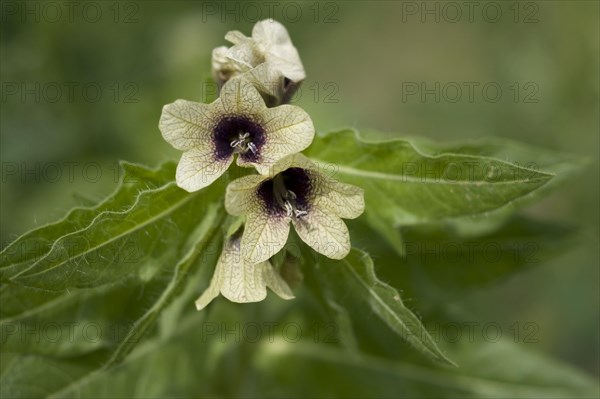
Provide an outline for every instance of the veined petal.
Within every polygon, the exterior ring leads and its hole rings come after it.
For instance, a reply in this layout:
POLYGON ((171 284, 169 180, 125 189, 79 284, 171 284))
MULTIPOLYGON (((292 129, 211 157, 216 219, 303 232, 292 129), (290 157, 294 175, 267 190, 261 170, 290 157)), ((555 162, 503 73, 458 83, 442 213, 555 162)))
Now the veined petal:
POLYGON ((260 113, 266 106, 258 90, 251 84, 245 80, 239 77, 233 78, 226 82, 221 91, 220 96, 212 105, 220 103, 225 114, 248 115, 255 115, 260 113))
POLYGON ((209 185, 221 176, 227 169, 233 160, 233 156, 221 161, 216 160, 214 154, 214 150, 211 145, 207 144, 184 152, 177 167, 176 174, 176 181, 178 186, 189 192, 197 191, 209 185))
POLYGON ((364 192, 362 188, 352 185, 341 183, 320 173, 316 182, 317 186, 316 190, 317 194, 315 197, 315 206, 326 209, 338 216, 342 218, 353 219, 361 215, 364 211, 365 206, 364 199, 364 192))
POLYGON ((264 60, 264 56, 257 47, 257 43, 251 38, 247 37, 242 33, 238 31, 230 31, 225 35, 225 39, 235 45, 228 49, 226 55, 232 62, 236 64, 241 71, 246 71, 265 61, 264 60))
POLYGON ((253 29, 252 37, 257 43, 259 48, 264 54, 265 61, 272 64, 275 68, 279 70, 289 79, 295 82, 299 82, 305 79, 306 75, 297 50, 294 46, 285 27, 277 21, 270 19, 256 23, 253 29))
POLYGON ((265 265, 270 267, 267 261, 257 264, 248 263, 243 260, 239 250, 235 251, 230 251, 223 252, 222 259, 223 274, 221 290, 221 294, 230 301, 239 303, 258 302, 264 300, 267 294, 266 289, 266 283, 264 279, 263 270, 265 265))
POLYGON ((159 128, 162 134, 163 138, 175 148, 184 151, 199 146, 208 141, 215 121, 215 115, 211 111, 209 105, 189 101, 180 99, 170 104, 164 105, 159 124, 159 128))
POLYGON ((308 170, 312 173, 316 171, 318 173, 318 165, 316 164, 307 157, 301 153, 295 153, 281 159, 277 163, 273 165, 269 172, 269 176, 272 177, 284 171, 289 168, 296 167, 308 170))
POLYGON ((213 70, 230 69, 232 65, 232 61, 226 56, 228 49, 226 46, 221 46, 213 49, 212 54, 211 61, 213 70))
POLYGON ((240 303, 257 302, 264 300, 267 294, 266 289, 268 287, 279 296, 284 299, 291 299, 295 297, 287 284, 277 273, 269 262, 262 262, 255 264, 244 262, 238 249, 234 254, 228 256, 234 256, 232 260, 226 259, 223 263, 223 274, 221 294, 231 301, 240 303))
POLYGON ((258 302, 266 298, 267 293, 266 288, 268 287, 279 296, 284 299, 293 299, 294 295, 287 284, 268 261, 253 264, 245 261, 241 255, 239 237, 227 240, 216 266, 215 271, 208 288, 195 302, 197 310, 203 309, 220 293, 230 301, 240 303, 258 302))
POLYGON ((248 40, 242 43, 237 44, 228 49, 226 55, 231 61, 237 65, 240 71, 246 71, 264 62, 265 62, 265 57, 258 49, 255 42, 251 40, 248 40))
MULTIPOLYGON (((242 239, 242 255, 247 262, 256 263, 265 261, 282 249, 286 242, 289 234, 290 227, 288 218, 282 217, 271 217, 263 208, 253 210, 247 215, 246 224, 242 239)), ((260 203, 255 206, 259 207, 260 203)))
POLYGON ((213 76, 217 81, 226 81, 232 76, 242 71, 239 65, 228 57, 227 56, 228 48, 224 46, 213 48, 211 63, 212 68, 213 76))
POLYGON ((255 24, 252 31, 252 38, 264 45, 292 45, 291 40, 285 27, 280 23, 272 19, 265 19, 267 20, 260 21, 255 24))
POLYGON ((222 274, 222 266, 221 259, 220 257, 216 265, 214 273, 209 286, 195 302, 196 309, 199 311, 206 307, 211 301, 219 295, 221 289, 223 277, 222 274))
POLYGON ((269 262, 264 262, 258 265, 262 265, 263 271, 263 277, 266 284, 273 292, 283 299, 289 300, 294 298, 294 294, 289 286, 286 282, 274 268, 269 262))
POLYGON ((323 210, 317 207, 313 207, 303 218, 292 220, 297 233, 304 242, 316 251, 332 259, 343 259, 349 252, 351 247, 348 229, 343 221, 338 217, 329 213, 327 210, 323 210))
POLYGON ((242 43, 248 40, 250 40, 250 38, 246 37, 244 34, 239 31, 235 30, 236 31, 231 31, 227 32, 224 39, 235 45, 236 44, 242 43))
POLYGON ((306 73, 295 48, 291 49, 279 49, 275 48, 272 52, 265 57, 266 62, 271 64, 274 69, 280 70, 285 77, 294 82, 302 82, 306 77, 306 73))
MULTIPOLYGON (((271 19, 256 22, 250 39, 238 31, 229 31, 224 38, 234 44, 227 53, 227 57, 237 64, 241 71, 247 71, 263 63, 269 64, 273 69, 278 71, 290 80, 297 83, 302 81, 307 78, 297 50, 294 46, 285 27, 281 24, 271 19)), ((268 80, 268 82, 274 82, 274 80, 268 80)))
POLYGON ((275 98, 281 98, 283 94, 284 82, 284 76, 280 69, 274 67, 271 63, 264 62, 260 64, 244 73, 244 78, 254 85, 259 91, 275 98))
POLYGON ((259 206, 256 202, 256 190, 259 184, 267 178, 259 175, 249 175, 237 179, 229 183, 226 189, 225 198, 225 208, 228 213, 235 216, 239 216, 244 214, 249 211, 252 205, 259 206))
POLYGON ((260 174, 267 174, 272 166, 284 157, 297 153, 305 149, 311 144, 315 133, 314 126, 310 117, 306 112, 297 106, 289 105, 282 105, 277 107, 265 109, 262 114, 263 121, 263 127, 266 133, 266 141, 261 151, 261 157, 260 162, 252 163, 260 174))

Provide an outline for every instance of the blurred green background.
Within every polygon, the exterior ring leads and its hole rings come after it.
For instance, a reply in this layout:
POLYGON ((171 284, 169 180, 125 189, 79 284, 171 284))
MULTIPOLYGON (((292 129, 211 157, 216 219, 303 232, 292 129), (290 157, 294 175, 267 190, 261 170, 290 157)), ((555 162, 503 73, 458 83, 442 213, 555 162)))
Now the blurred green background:
MULTIPOLYGON (((101 198, 115 186, 116 160, 123 159, 153 165, 179 156, 161 137, 157 125, 162 106, 178 98, 200 101, 214 89, 208 82, 211 50, 226 43, 222 36, 233 28, 249 35, 255 21, 271 16, 285 25, 300 53, 308 76, 294 102, 309 111, 319 132, 346 126, 445 141, 496 136, 516 139, 529 144, 576 154, 591 161, 584 171, 527 212, 543 219, 570 223, 580 228, 576 239, 562 252, 494 287, 454 300, 477 320, 493 320, 504 326, 532 321, 539 325, 539 340, 532 349, 551 354, 594 374, 598 374, 599 266, 599 3, 594 1, 476 2, 471 11, 462 3, 376 1, 235 3, 177 1, 97 2, 70 10, 61 2, 2 2, 1 32, 1 158, 2 162, 1 237, 2 247, 27 230, 62 217, 72 206, 101 198)), ((410 306, 419 310, 420 298, 412 298, 410 306)))

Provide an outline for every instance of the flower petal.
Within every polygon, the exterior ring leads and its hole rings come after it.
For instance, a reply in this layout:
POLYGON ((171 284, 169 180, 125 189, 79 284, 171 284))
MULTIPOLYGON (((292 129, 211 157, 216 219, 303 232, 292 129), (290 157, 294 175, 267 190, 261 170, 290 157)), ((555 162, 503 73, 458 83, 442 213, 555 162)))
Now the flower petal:
POLYGON ((242 43, 248 40, 250 40, 250 38, 246 37, 244 34, 239 31, 235 30, 237 31, 231 31, 227 32, 224 39, 235 45, 236 44, 242 43))
POLYGON ((237 251, 233 254, 228 256, 234 257, 231 261, 227 258, 223 263, 223 277, 221 290, 221 294, 231 301, 240 303, 257 302, 264 300, 267 294, 266 287, 268 287, 279 296, 284 299, 291 299, 295 297, 286 282, 278 275, 273 267, 268 261, 255 264, 244 262, 239 251, 237 251))
POLYGON ((260 64, 265 62, 265 57, 258 49, 254 41, 248 39, 248 41, 235 45, 228 49, 226 56, 237 66, 240 71, 247 71, 260 64))
POLYGON ((176 174, 176 181, 178 186, 189 192, 196 191, 208 186, 221 176, 226 171, 234 157, 230 157, 222 161, 215 160, 214 150, 209 144, 184 152, 177 167, 176 174))
POLYGON ((284 299, 293 299, 294 295, 287 284, 268 261, 255 264, 245 262, 241 255, 239 237, 227 241, 215 267, 215 271, 208 288, 195 302, 197 310, 203 309, 220 293, 230 301, 240 303, 258 302, 264 300, 267 294, 266 288, 268 287, 279 296, 284 299))
POLYGON ((239 216, 245 214, 254 203, 257 206, 256 190, 259 184, 268 177, 257 175, 249 175, 237 179, 228 184, 225 195, 225 208, 228 213, 235 216, 239 216))
POLYGON ((272 166, 284 157, 297 153, 307 148, 311 143, 314 137, 315 132, 313 123, 309 115, 299 107, 291 105, 282 105, 277 107, 265 109, 262 113, 263 123, 263 127, 265 130, 266 141, 261 150, 261 158, 259 162, 251 164, 262 174, 267 174, 272 166))
POLYGON ((274 67, 271 63, 264 62, 260 64, 244 73, 243 77, 255 86, 259 91, 277 99, 280 103, 283 96, 284 86, 284 76, 280 70, 274 67))
POLYGON ((222 267, 221 258, 219 258, 212 278, 209 286, 195 302, 196 309, 199 311, 206 307, 211 301, 219 295, 222 284, 223 277, 222 276, 222 267))
POLYGON ((253 29, 252 38, 257 42, 258 46, 264 53, 264 59, 278 69, 289 79, 295 82, 303 81, 306 77, 306 75, 297 50, 294 46, 285 27, 279 22, 270 19, 256 23, 253 29))
POLYGON ((179 150, 185 151, 201 145, 209 140, 214 122, 215 116, 211 111, 209 105, 183 100, 180 99, 170 104, 164 105, 159 124, 159 128, 162 134, 163 138, 175 148, 179 150))
MULTIPOLYGON (((229 31, 224 38, 234 44, 227 52, 227 57, 237 64, 240 71, 244 72, 256 67, 263 63, 267 63, 271 68, 296 83, 303 81, 306 75, 297 50, 294 46, 285 27, 277 21, 271 19, 257 22, 253 29, 252 38, 247 37, 238 31, 229 31)), ((276 79, 270 79, 264 82, 275 83, 276 79)), ((275 89, 270 89, 265 93, 269 93, 275 89)))
POLYGON ((290 49, 280 49, 269 54, 265 58, 266 62, 271 64, 275 69, 280 70, 282 74, 290 80, 297 83, 301 82, 306 78, 306 74, 297 52, 294 47, 293 51, 287 51, 290 49))
POLYGON ((273 292, 283 299, 289 300, 294 298, 294 294, 289 286, 281 276, 268 261, 261 263, 263 270, 263 277, 266 284, 273 292))
POLYGON ((242 255, 247 262, 256 263, 265 261, 282 249, 286 242, 289 234, 289 219, 284 217, 272 217, 265 212, 262 208, 254 209, 248 213, 245 228, 242 239, 242 255))
POLYGON ((230 79, 234 75, 242 71, 242 70, 238 64, 229 58, 227 56, 228 48, 224 46, 213 48, 211 63, 213 76, 217 82, 223 82, 230 79))
POLYGON ((225 114, 248 115, 252 116, 260 113, 266 106, 263 99, 257 89, 251 84, 242 78, 236 77, 226 82, 221 91, 220 96, 213 104, 220 103, 225 114))
POLYGON ((292 221, 297 233, 304 242, 316 251, 332 259, 343 259, 349 252, 351 247, 348 229, 343 221, 338 217, 328 212, 316 207, 309 211, 309 213, 300 219, 293 219, 292 221))
POLYGON ((265 19, 267 20, 260 21, 255 24, 252 31, 252 38, 262 44, 271 46, 274 45, 291 45, 292 43, 286 28, 280 23, 272 19, 265 19))
POLYGON ((254 264, 243 261, 239 250, 237 251, 227 251, 222 254, 223 276, 221 290, 221 294, 230 301, 239 303, 258 302, 264 300, 267 294, 266 285, 263 274, 264 265, 271 267, 266 261, 258 264, 254 264))
POLYGON ((352 185, 341 183, 320 173, 317 179, 317 194, 315 197, 315 206, 326 209, 342 218, 353 219, 361 215, 364 211, 365 206, 364 199, 364 192, 362 188, 352 185))

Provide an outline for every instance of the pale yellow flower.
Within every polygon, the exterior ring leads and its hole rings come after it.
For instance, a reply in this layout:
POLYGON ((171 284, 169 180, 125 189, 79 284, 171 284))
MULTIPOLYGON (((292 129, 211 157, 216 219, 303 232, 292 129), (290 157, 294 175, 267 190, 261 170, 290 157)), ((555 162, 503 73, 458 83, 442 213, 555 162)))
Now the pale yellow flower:
POLYGON ((237 216, 246 216, 246 225, 241 242, 243 258, 251 262, 259 262, 267 260, 281 249, 287 241, 291 222, 301 239, 316 251, 332 259, 343 259, 351 249, 348 229, 341 218, 354 219, 364 211, 364 194, 361 188, 338 182, 319 170, 318 166, 301 154, 295 154, 283 159, 274 166, 268 175, 250 175, 235 180, 228 185, 225 198, 225 208, 231 214, 237 216))
POLYGON ((220 97, 211 104, 204 104, 183 100, 178 100, 164 107, 159 124, 164 139, 183 153, 177 168, 176 179, 178 186, 190 192, 198 190, 209 185, 226 171, 237 153, 237 165, 247 167, 254 167, 261 173, 267 173, 270 167, 283 157, 301 151, 309 146, 314 136, 314 126, 308 114, 299 107, 289 105, 267 108, 260 94, 253 85, 238 77, 227 82, 223 88, 220 97))
POLYGON ((218 261, 210 285, 202 295, 195 302, 197 310, 201 310, 220 294, 232 302, 242 303, 257 302, 264 300, 267 294, 267 286, 280 297, 287 300, 295 297, 287 284, 268 261, 255 264, 245 261, 240 252, 240 235, 236 234, 225 241, 224 248, 218 261))
POLYGON ((280 100, 289 98, 298 85, 307 77, 297 50, 292 43, 287 31, 283 25, 271 19, 256 22, 252 32, 252 37, 247 37, 239 31, 229 31, 224 38, 234 45, 229 48, 224 46, 213 49, 212 58, 212 68, 214 77, 217 82, 223 82, 235 76, 243 74, 245 78, 258 87, 260 91, 280 100))

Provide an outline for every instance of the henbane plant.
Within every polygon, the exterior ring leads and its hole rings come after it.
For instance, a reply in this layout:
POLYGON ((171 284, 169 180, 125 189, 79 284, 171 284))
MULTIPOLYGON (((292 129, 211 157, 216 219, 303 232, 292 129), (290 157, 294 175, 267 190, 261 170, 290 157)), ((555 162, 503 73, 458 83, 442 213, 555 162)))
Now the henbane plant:
MULTIPOLYGON (((304 76, 303 67, 284 27, 273 20, 266 20, 256 24, 252 38, 247 38, 238 32, 229 32, 226 37, 236 45, 229 49, 218 48, 213 51, 213 73, 222 85, 219 98, 209 105, 180 100, 164 107, 160 122, 160 129, 165 140, 184 153, 177 167, 176 182, 182 188, 191 192, 207 187, 229 169, 235 154, 239 166, 255 168, 258 174, 242 177, 228 184, 225 205, 229 215, 245 218, 237 227, 242 239, 230 239, 224 247, 209 291, 220 290, 228 299, 238 302, 251 302, 264 299, 265 286, 269 286, 284 299, 292 298, 289 287, 273 270, 268 260, 282 249, 288 240, 290 221, 304 242, 316 251, 334 259, 343 259, 350 251, 349 231, 339 217, 356 218, 364 211, 363 193, 360 188, 338 182, 319 171, 315 164, 299 153, 310 145, 314 136, 314 126, 308 114, 298 107, 281 103, 288 97, 290 81, 298 88, 304 76), (265 88, 263 96, 274 96, 274 106, 268 108, 258 89, 265 88), (256 67, 268 72, 256 74, 256 67), (288 95, 276 95, 288 91, 288 95)), ((206 306, 206 295, 196 302, 199 309, 206 306)))
MULTIPOLYGON (((1 324, 25 329, 42 321, 68 320, 75 313, 107 329, 116 320, 127 327, 121 334, 105 335, 93 346, 71 341, 49 348, 32 339, 18 340, 10 333, 2 344, 10 351, 38 355, 45 368, 54 367, 69 376, 69 382, 49 381, 46 388, 55 397, 71 397, 96 379, 110 379, 114 366, 143 359, 148 354, 194 329, 224 298, 254 312, 249 318, 285 305, 290 319, 307 318, 311 312, 341 328, 336 349, 316 349, 317 356, 346 357, 358 363, 372 361, 356 337, 361 336, 381 353, 406 342, 437 365, 455 365, 415 312, 406 306, 390 275, 415 262, 419 279, 429 271, 427 262, 415 261, 406 250, 402 228, 447 222, 458 231, 472 228, 472 219, 484 215, 488 225, 513 227, 512 212, 542 196, 578 166, 569 155, 534 150, 524 145, 498 140, 445 145, 421 139, 377 139, 351 128, 322 134, 305 109, 289 103, 307 75, 285 27, 272 19, 257 22, 250 37, 234 30, 224 37, 233 45, 212 50, 212 77, 219 89, 218 98, 208 104, 185 99, 167 99, 157 126, 165 141, 182 153, 178 163, 168 161, 154 169, 124 162, 120 165, 126 173, 113 194, 93 207, 74 208, 61 220, 22 235, 3 250, 0 265, 1 324), (85 367, 71 371, 71 359, 81 360, 85 367)), ((461 390, 466 379, 452 367, 432 378, 444 388, 458 375, 455 388, 461 390)), ((477 397, 488 393, 489 387, 476 383, 468 391, 477 397)), ((401 370, 416 380, 426 379, 409 367, 401 370)), ((10 369, 6 378, 26 378, 16 369, 10 369)), ((277 310, 267 314, 283 318, 286 312, 277 310)))

